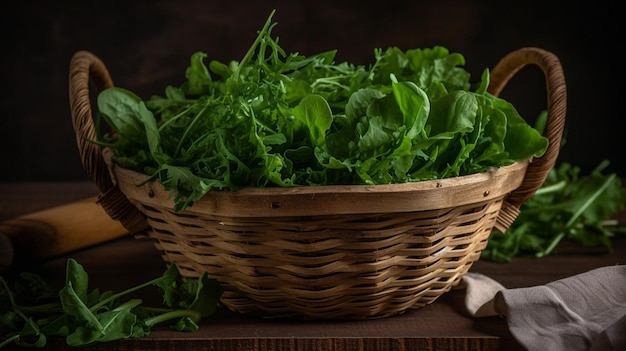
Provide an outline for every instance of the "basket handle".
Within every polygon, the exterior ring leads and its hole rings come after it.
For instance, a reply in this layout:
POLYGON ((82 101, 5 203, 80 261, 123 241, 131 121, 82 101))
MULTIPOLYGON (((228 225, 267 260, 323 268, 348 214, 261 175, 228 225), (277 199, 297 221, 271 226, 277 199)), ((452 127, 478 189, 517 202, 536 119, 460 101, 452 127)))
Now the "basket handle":
POLYGON ((106 163, 100 146, 89 140, 97 140, 97 136, 90 101, 90 82, 94 85, 96 91, 101 91, 114 85, 106 67, 98 57, 87 51, 79 51, 72 55, 69 72, 69 97, 72 119, 79 151, 83 167, 91 179, 96 185, 100 191, 97 201, 111 218, 118 221, 132 234, 139 234, 148 229, 148 225, 143 215, 119 189, 106 163))
POLYGON ((566 116, 566 102, 567 96, 565 79, 560 60, 552 53, 542 49, 533 47, 525 47, 512 52, 501 59, 491 72, 491 81, 488 91, 497 97, 509 80, 521 69, 528 64, 535 64, 543 71, 546 81, 548 120, 543 134, 549 141, 548 147, 543 156, 531 160, 524 177, 522 184, 508 195, 504 202, 494 228, 504 233, 518 216, 520 206, 526 201, 530 199, 543 184, 549 173, 555 165, 559 154, 566 116))
MULTIPOLYGON (((105 64, 96 56, 89 51, 78 51, 72 56, 69 75, 70 82, 69 93, 72 119, 82 164, 89 177, 94 181, 101 193, 98 198, 98 202, 112 219, 118 220, 131 234, 139 234, 149 228, 144 216, 119 189, 105 162, 100 146, 88 140, 97 140, 96 129, 93 121, 89 90, 90 82, 94 83, 97 92, 114 85, 105 64)), ((562 67, 558 58, 550 52, 539 48, 527 47, 508 53, 491 71, 490 93, 497 96, 512 77, 527 64, 535 64, 541 68, 546 78, 548 119, 544 134, 550 142, 544 156, 531 160, 521 186, 509 194, 503 204, 494 228, 503 232, 510 226, 518 215, 521 204, 530 199, 543 184, 548 174, 555 164, 560 150, 560 145, 565 123, 566 107, 566 86, 562 67)))

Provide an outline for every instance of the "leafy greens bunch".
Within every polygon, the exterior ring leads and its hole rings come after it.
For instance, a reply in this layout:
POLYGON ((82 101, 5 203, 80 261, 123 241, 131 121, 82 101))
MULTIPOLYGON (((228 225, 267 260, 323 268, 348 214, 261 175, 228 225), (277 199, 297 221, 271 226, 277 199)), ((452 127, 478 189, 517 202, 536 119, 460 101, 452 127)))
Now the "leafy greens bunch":
POLYGON ((334 62, 335 50, 306 57, 297 53, 287 54, 270 34, 276 23, 272 22, 273 11, 241 61, 203 63, 206 53, 198 52, 192 54, 185 81, 180 87, 166 86, 165 95, 144 100, 126 89, 114 87, 101 91, 97 100, 98 111, 114 132, 100 137, 102 145, 112 148, 115 162, 122 167, 149 175, 149 180, 158 179, 171 193, 176 193, 175 210, 183 210, 212 189, 237 189, 243 187, 356 184, 392 184, 460 176, 510 164, 544 154, 548 141, 537 130, 527 124, 510 103, 487 93, 490 72, 485 68, 479 82, 471 90, 470 75, 463 67, 465 58, 440 46, 403 51, 396 47, 374 50, 375 60, 370 66, 334 62))
POLYGON ((0 339, 0 348, 12 343, 25 347, 45 347, 49 337, 65 337, 67 344, 71 346, 84 346, 96 343, 138 337, 148 336, 153 326, 169 321, 177 321, 170 327, 178 331, 194 331, 198 329, 198 323, 202 318, 213 314, 223 290, 218 282, 208 278, 206 272, 196 279, 187 279, 181 283, 177 265, 171 265, 162 276, 118 293, 110 291, 88 290, 88 276, 82 265, 73 259, 68 259, 66 267, 66 285, 60 290, 52 289, 39 275, 24 272, 11 288, 6 280, 0 277, 0 331, 8 331, 6 338, 0 339), (137 298, 125 299, 133 293, 148 286, 156 286, 163 297, 163 306, 157 307, 144 306, 142 300, 137 298))
POLYGON ((552 169, 542 187, 527 201, 520 206, 520 214, 505 234, 495 231, 490 236, 487 247, 481 252, 481 258, 498 262, 507 262, 516 256, 544 257, 558 251, 562 243, 569 242, 587 248, 601 247, 608 251, 612 250, 612 239, 621 234, 626 234, 626 227, 614 218, 626 207, 626 189, 622 184, 620 179, 615 173, 607 174, 603 172, 610 162, 606 160, 600 163, 589 175, 581 175, 580 168, 569 163, 563 163, 552 169))

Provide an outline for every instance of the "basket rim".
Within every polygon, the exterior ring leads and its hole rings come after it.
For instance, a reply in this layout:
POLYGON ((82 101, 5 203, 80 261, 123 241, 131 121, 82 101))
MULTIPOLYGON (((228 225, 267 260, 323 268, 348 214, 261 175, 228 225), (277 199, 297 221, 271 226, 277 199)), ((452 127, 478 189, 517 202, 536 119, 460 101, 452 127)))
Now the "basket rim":
MULTIPOLYGON (((338 185, 282 187, 252 187, 235 190, 210 190, 205 196, 188 207, 183 213, 235 217, 265 217, 288 216, 336 215, 345 214, 405 212, 431 210, 446 208, 500 199, 520 186, 524 178, 529 161, 524 161, 474 174, 449 178, 394 184, 366 185, 338 185)), ((123 168, 113 163, 110 152, 104 155, 110 170, 116 180, 118 186, 127 198, 133 202, 173 211, 174 206, 173 195, 156 180, 145 182, 150 176, 135 171, 123 168)))

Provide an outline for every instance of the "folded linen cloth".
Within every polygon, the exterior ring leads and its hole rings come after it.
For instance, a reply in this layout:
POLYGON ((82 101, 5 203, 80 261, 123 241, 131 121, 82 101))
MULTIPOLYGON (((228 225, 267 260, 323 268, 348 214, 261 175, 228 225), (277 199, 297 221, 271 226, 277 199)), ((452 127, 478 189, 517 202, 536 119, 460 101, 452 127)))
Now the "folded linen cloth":
POLYGON ((458 288, 466 288, 465 305, 468 314, 475 317, 500 316, 506 318, 509 329, 518 342, 529 350, 572 351, 577 350, 600 351, 626 350, 626 265, 618 265, 598 268, 590 271, 542 285, 524 288, 507 289, 495 280, 479 273, 469 272, 465 274, 458 288))

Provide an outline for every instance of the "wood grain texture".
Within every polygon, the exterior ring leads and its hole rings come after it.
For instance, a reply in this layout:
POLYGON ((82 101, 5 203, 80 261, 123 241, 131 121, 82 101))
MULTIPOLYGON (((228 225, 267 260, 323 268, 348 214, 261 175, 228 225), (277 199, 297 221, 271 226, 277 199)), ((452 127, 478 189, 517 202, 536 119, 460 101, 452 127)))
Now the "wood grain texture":
MULTIPOLYGON (((524 177, 528 163, 522 162, 500 168, 461 177, 397 184, 373 185, 351 185, 307 186, 283 188, 247 188, 236 191, 215 191, 193 204, 189 211, 198 215, 216 215, 230 217, 255 217, 306 216, 350 214, 407 212, 451 208, 499 199, 519 187, 524 177)), ((174 208, 172 195, 159 182, 146 182, 148 176, 129 170, 113 166, 121 190, 129 199, 160 208, 174 208), (140 187, 135 184, 145 184, 140 187)))
POLYGON ((26 214, 0 222, 0 232, 9 238, 13 247, 14 256, 24 259, 35 260, 44 260, 128 235, 128 231, 117 221, 111 219, 97 203, 97 197, 93 196, 54 207, 26 214))

